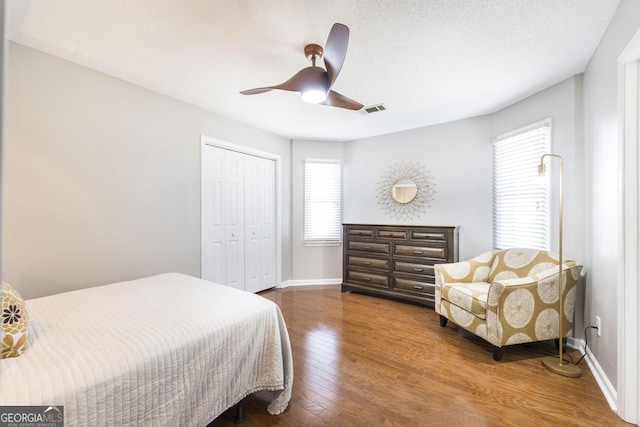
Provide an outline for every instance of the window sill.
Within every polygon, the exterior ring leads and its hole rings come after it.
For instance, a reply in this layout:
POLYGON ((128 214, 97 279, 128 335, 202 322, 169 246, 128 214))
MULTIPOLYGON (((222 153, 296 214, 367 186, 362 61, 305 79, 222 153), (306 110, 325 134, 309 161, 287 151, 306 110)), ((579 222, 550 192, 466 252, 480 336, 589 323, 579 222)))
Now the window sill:
POLYGON ((312 246, 310 247, 317 246, 330 246, 336 247, 341 245, 341 241, 305 241, 304 244, 306 246, 312 246))

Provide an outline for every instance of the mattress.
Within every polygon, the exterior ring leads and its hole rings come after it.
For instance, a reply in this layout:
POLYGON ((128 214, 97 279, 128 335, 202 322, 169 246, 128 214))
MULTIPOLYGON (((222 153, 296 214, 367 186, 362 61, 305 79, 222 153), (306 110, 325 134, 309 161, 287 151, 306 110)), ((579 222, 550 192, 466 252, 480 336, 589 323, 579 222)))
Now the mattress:
POLYGON ((171 273, 29 300, 25 302, 30 318, 28 349, 21 357, 0 360, 0 405, 64 405, 65 426, 204 426, 247 395, 260 390, 278 390, 268 408, 269 413, 279 414, 286 408, 290 398, 293 378, 292 355, 286 326, 278 306, 263 297, 177 273, 171 273))

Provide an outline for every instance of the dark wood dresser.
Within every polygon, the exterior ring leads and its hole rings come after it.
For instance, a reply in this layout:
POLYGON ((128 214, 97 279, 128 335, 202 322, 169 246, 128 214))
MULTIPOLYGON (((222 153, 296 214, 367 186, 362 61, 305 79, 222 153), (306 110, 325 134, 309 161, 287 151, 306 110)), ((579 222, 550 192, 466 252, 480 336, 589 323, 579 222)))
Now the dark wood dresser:
POLYGON ((435 276, 433 264, 454 262, 458 261, 458 227, 412 226, 370 225, 358 224, 343 224, 343 276, 342 291, 353 291, 408 301, 434 307, 435 276))

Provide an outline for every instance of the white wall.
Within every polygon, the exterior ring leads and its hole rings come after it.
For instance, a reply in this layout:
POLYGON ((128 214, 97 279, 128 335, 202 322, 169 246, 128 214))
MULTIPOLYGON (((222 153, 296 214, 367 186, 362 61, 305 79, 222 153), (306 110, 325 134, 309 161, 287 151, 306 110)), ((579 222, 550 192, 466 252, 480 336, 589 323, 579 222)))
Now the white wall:
POLYGON ((283 162, 283 281, 290 273, 290 141, 125 82, 20 45, 11 43, 9 50, 7 129, 5 151, 4 233, 3 244, 4 280, 13 283, 25 298, 29 298, 170 271, 175 271, 200 276, 200 138, 202 134, 281 155, 283 162))
MULTIPOLYGON (((342 246, 305 246, 303 233, 304 205, 304 163, 306 158, 334 159, 343 160, 343 142, 292 141, 291 168, 292 184, 292 229, 291 233, 292 239, 292 265, 291 284, 320 283, 341 283, 342 273, 342 246)), ((347 196, 346 189, 343 193, 347 196)))
POLYGON ((459 243, 459 259, 467 259, 493 248, 492 225, 492 146, 490 137, 491 119, 487 115, 438 125, 349 142, 345 144, 344 155, 344 223, 396 224, 460 226, 459 243), (436 192, 431 206, 418 219, 399 221, 388 217, 377 203, 377 184, 383 172, 398 161, 417 161, 423 164, 434 179, 436 192))
POLYGON ((640 27, 640 2, 633 0, 623 0, 619 8, 584 74, 585 168, 585 210, 587 214, 585 228, 585 257, 589 266, 586 287, 585 319, 591 323, 597 314, 601 319, 601 337, 589 343, 598 363, 613 386, 617 387, 617 265, 619 256, 618 249, 619 203, 618 192, 620 175, 618 141, 617 59, 640 27))
MULTIPOLYGON (((564 202, 563 225, 563 257, 575 260, 584 264, 584 174, 583 165, 584 161, 582 131, 583 122, 582 113, 582 76, 578 75, 568 79, 497 112, 492 115, 492 137, 546 118, 552 118, 552 141, 551 152, 562 156, 564 165, 564 202)), ((557 184, 558 162, 553 159, 546 161, 553 174, 551 211, 552 225, 551 235, 552 239, 552 250, 558 252, 558 210, 559 188, 557 184)), ((583 338, 584 323, 583 319, 584 285, 578 288, 575 313, 574 334, 579 338, 583 338)))

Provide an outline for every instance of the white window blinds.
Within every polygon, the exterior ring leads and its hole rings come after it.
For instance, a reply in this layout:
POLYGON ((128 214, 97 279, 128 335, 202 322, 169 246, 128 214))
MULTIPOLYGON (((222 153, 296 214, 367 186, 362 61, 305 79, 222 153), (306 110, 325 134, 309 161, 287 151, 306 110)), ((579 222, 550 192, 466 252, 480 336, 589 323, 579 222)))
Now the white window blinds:
POLYGON ((546 121, 518 130, 507 135, 494 139, 494 163, 493 186, 494 203, 493 207, 494 231, 494 246, 498 249, 517 247, 532 248, 546 250, 550 249, 550 234, 549 205, 550 201, 548 173, 542 176, 538 176, 538 165, 543 154, 550 152, 551 120, 546 121))
POLYGON ((310 245, 339 244, 341 240, 341 165, 339 160, 306 159, 304 174, 304 243, 310 245))

